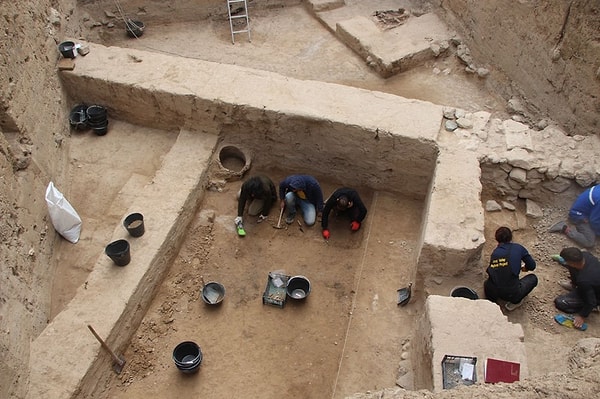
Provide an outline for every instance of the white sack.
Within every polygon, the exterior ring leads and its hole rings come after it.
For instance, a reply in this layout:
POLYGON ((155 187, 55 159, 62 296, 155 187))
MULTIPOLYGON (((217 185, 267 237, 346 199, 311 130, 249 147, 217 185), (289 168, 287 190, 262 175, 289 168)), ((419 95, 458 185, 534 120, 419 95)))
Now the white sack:
POLYGON ((45 197, 48 207, 50 217, 54 227, 59 234, 72 243, 77 243, 79 239, 80 235, 82 221, 78 214, 68 201, 64 198, 63 194, 54 187, 53 182, 50 182, 47 188, 45 197))

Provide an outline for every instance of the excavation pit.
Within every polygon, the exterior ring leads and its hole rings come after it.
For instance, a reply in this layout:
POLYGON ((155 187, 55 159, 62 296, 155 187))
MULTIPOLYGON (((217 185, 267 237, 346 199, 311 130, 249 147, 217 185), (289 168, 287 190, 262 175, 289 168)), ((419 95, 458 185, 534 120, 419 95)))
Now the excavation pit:
MULTIPOLYGON (((294 357, 295 376, 266 367, 272 386, 285 386, 288 394, 314 397, 343 395, 368 390, 364 381, 377 388, 395 385, 399 351, 410 347, 415 329, 411 325, 424 302, 423 297, 435 290, 435 283, 416 279, 424 287, 402 314, 395 305, 397 282, 410 280, 407 274, 422 271, 425 276, 440 264, 465 267, 456 254, 467 247, 470 262, 483 242, 481 215, 475 215, 475 228, 469 225, 464 238, 456 236, 457 246, 434 246, 436 236, 461 222, 450 218, 463 212, 442 207, 437 197, 450 196, 453 202, 474 210, 481 209, 479 176, 446 172, 435 167, 466 163, 469 169, 478 170, 478 158, 438 152, 437 141, 442 118, 440 108, 403 99, 395 101, 383 93, 365 97, 356 91, 321 86, 256 71, 245 82, 256 79, 263 90, 271 82, 293 95, 294 110, 278 98, 254 97, 248 87, 237 87, 229 81, 240 71, 222 65, 197 67, 191 60, 179 60, 171 71, 176 94, 159 85, 163 75, 147 76, 135 70, 137 64, 153 64, 153 59, 168 62, 163 56, 133 50, 113 53, 92 45, 92 52, 110 64, 113 54, 118 58, 110 68, 125 64, 132 67, 128 79, 109 82, 86 74, 86 60, 78 60, 77 72, 90 78, 90 96, 104 103, 115 103, 115 111, 122 119, 144 124, 149 104, 156 106, 162 128, 180 128, 177 147, 167 158, 204 158, 196 164, 180 164, 167 174, 162 168, 157 179, 134 177, 125 184, 167 191, 151 206, 172 218, 166 220, 153 214, 148 216, 153 226, 177 226, 149 242, 136 240, 137 251, 149 250, 136 266, 150 264, 170 233, 176 233, 168 240, 184 243, 179 257, 169 266, 161 302, 153 302, 147 293, 135 303, 150 303, 148 313, 127 309, 140 324, 139 330, 116 326, 111 336, 130 358, 141 354, 134 364, 163 365, 160 350, 147 352, 145 343, 161 335, 172 345, 181 340, 176 334, 188 328, 184 321, 201 321, 214 341, 239 342, 239 350, 217 345, 205 349, 235 360, 233 364, 278 363, 281 352, 305 348, 306 357, 294 357), (230 229, 235 207, 234 194, 240 183, 230 180, 221 191, 202 193, 200 186, 184 186, 188 179, 204 183, 208 150, 214 155, 215 141, 194 141, 204 134, 237 143, 247 143, 261 154, 251 170, 269 173, 275 181, 300 170, 317 175, 326 193, 345 182, 355 182, 371 208, 367 221, 388 235, 353 235, 341 228, 326 248, 340 251, 331 257, 315 229, 276 231, 267 224, 250 224, 249 236, 255 240, 238 241, 230 229), (289 272, 317 275, 314 292, 327 293, 327 309, 306 306, 272 309, 259 305, 265 276, 244 256, 267 229, 267 239, 257 252, 273 254, 269 261, 280 265, 282 257, 295 259, 285 265, 289 272), (223 319, 198 312, 198 298, 173 295, 186 285, 197 286, 193 280, 198 272, 217 278, 234 275, 231 264, 239 264, 248 274, 237 284, 225 281, 234 290, 222 310, 223 319), (393 331, 389 342, 362 340, 360 325, 368 320, 370 329, 382 333, 393 331), (447 192, 443 182, 458 175, 467 181, 466 193, 447 192), (163 205, 185 189, 190 196, 173 200, 191 203, 177 209, 179 220, 163 205), (326 335, 319 329, 304 330, 311 320, 333 319, 335 323, 326 335), (218 90, 203 82, 202 88, 186 78, 195 74, 213 77, 218 90), (377 284, 387 279, 392 282, 392 309, 388 313, 387 288, 377 284), (322 267, 323 258, 344 262, 329 272, 322 267), (119 104, 120 99, 135 93, 140 104, 119 104), (249 342, 258 341, 268 351, 246 350, 249 342), (185 131, 182 120, 204 131, 185 131), (355 354, 341 348, 360 347, 366 350, 355 354), (438 227, 429 215, 445 217, 438 227), (339 143, 351 143, 361 150, 354 151, 339 143), (311 137, 309 144, 289 138, 311 137), (405 330, 394 330, 396 323, 405 324, 405 330), (432 120, 431 125, 419 119, 425 115, 432 120), (396 212, 406 220, 388 217, 396 212), (213 243, 217 243, 207 254, 203 251, 213 243), (196 241, 184 241, 184 236, 193 236, 196 241), (354 310, 351 305, 354 295, 358 305, 354 310), (322 103, 315 94, 325 92, 322 103), (419 257, 431 260, 418 265, 419 257), (348 100, 355 97, 362 100, 355 104, 348 100), (114 97, 105 93, 127 93, 114 97), (189 112, 201 108, 207 113, 189 112), (390 265, 404 265, 402 271, 390 265), (151 85, 135 76, 153 81, 151 85), (393 223, 394 231, 384 228, 393 223), (280 86, 284 79, 290 86, 280 86), (381 314, 392 317, 376 319, 381 314)), ((202 390, 217 387, 232 390, 222 394, 243 391, 256 382, 255 375, 240 373, 231 378, 231 369, 205 368, 202 390)), ((133 381, 144 372, 144 382, 123 385, 116 379, 111 382, 110 395, 144 395, 145 385, 170 386, 168 373, 150 372, 132 366, 129 371, 133 381)), ((248 396, 276 397, 282 393, 263 390, 259 384, 248 396)), ((118 319, 109 307, 92 316, 104 321, 118 319)), ((403 381, 407 387, 432 387, 434 382, 423 378, 420 382, 403 381)), ((123 190, 124 203, 133 207, 134 199, 123 190)), ((57 317, 55 327, 65 320, 72 308, 57 317)), ((148 275, 156 281, 163 277, 155 270, 148 275)), ((35 346, 41 345, 51 337, 44 334, 35 346)), ((84 381, 84 391, 93 389, 92 382, 84 381)), ((312 293, 310 304, 323 304, 312 293)), ((458 282, 445 275, 444 285, 458 282)), ((138 295, 130 282, 123 287, 138 295)), ((412 367, 427 374, 428 366, 412 367)), ((99 371, 102 357, 91 370, 99 371)), ((81 354, 82 361, 97 352, 81 354)), ((438 288, 446 294, 450 286, 438 288)), ((408 353, 409 363, 415 354, 408 353)))
MULTIPOLYGON (((130 209, 143 209, 149 225, 158 226, 147 239, 135 240, 136 274, 128 275, 132 280, 121 284, 122 293, 115 298, 135 298, 117 304, 104 302, 95 295, 96 281, 110 281, 111 277, 91 272, 87 289, 74 298, 103 308, 94 324, 120 319, 122 314, 133 314, 132 325, 140 325, 133 341, 125 340, 132 331, 116 325, 112 332, 128 356, 143 355, 125 372, 140 373, 135 364, 162 364, 160 351, 148 353, 142 343, 159 339, 152 327, 155 323, 166 326, 164 340, 171 347, 186 336, 202 333, 206 357, 235 357, 234 363, 245 364, 260 357, 263 372, 269 375, 268 385, 257 384, 255 374, 239 375, 239 369, 224 363, 203 367, 203 389, 224 397, 242 390, 252 397, 278 397, 281 386, 293 393, 301 385, 309 396, 343 396, 380 386, 394 386, 399 366, 427 374, 411 354, 375 348, 398 348, 412 340, 415 334, 415 312, 424 305, 425 292, 416 293, 411 304, 401 310, 396 305, 398 282, 418 281, 416 274, 449 256, 458 273, 481 249, 481 243, 471 238, 482 230, 478 184, 479 174, 462 169, 478 165, 476 157, 441 152, 436 142, 443 113, 442 106, 339 86, 291 79, 276 75, 251 71, 256 82, 271 91, 290 90, 298 94, 286 104, 276 100, 265 106, 263 98, 248 97, 243 107, 211 101, 219 93, 230 93, 230 101, 239 101, 247 90, 238 90, 226 75, 214 74, 214 89, 188 81, 187 86, 204 105, 208 119, 197 119, 192 125, 207 127, 201 132, 182 128, 169 151, 154 157, 162 160, 154 178, 134 197, 127 202, 130 209), (214 178, 209 167, 217 155, 221 164, 231 149, 224 150, 216 142, 241 143, 254 155, 251 173, 267 173, 276 183, 291 173, 311 173, 320 181, 325 197, 343 184, 357 188, 370 211, 359 233, 352 233, 346 223, 333 223, 332 237, 326 245, 319 233, 319 226, 301 229, 293 225, 286 230, 273 229, 276 209, 269 216, 269 223, 245 222, 248 238, 242 241, 234 234, 235 196, 242 182, 228 179, 219 190, 204 191, 205 182, 214 178), (274 264, 283 264, 288 274, 310 274, 313 292, 309 301, 284 310, 260 305, 264 279, 274 264), (440 251, 437 228, 430 218, 451 217, 443 206, 449 196, 457 196, 475 212, 467 241, 440 251), (216 313, 201 305, 197 293, 199 275, 222 282, 228 289, 228 298, 216 313), (473 184, 454 193, 445 174, 457 173, 473 184), (282 372, 277 359, 289 349, 293 341, 295 366, 282 372), (165 281, 154 291, 135 282, 141 275, 148 282, 165 281), (183 243, 176 258, 167 258, 173 250, 163 242, 183 243), (328 93, 316 105, 313 91, 328 93), (457 170, 437 166, 442 160, 461 169, 457 170), (147 312, 139 312, 136 303, 148 303, 147 312), (359 115, 354 111, 357 101, 366 113, 359 115), (290 137, 303 137, 291 147, 290 137), (231 342, 237 342, 235 353, 231 352, 231 342), (411 115, 411 123, 406 123, 405 115, 411 115), (172 312, 173 306, 186 311, 172 312), (249 140, 248 131, 257 133, 249 140)), ((142 81, 115 84, 96 77, 95 64, 89 56, 79 63, 76 73, 63 76, 67 87, 81 88, 79 79, 92 80, 89 97, 107 104, 112 97, 116 115, 136 120, 135 107, 118 102, 135 86, 140 104, 149 104, 154 97, 165 124, 172 127, 184 107, 168 108, 193 97, 157 88, 161 80, 152 80, 152 89, 142 81)), ((198 61, 188 62, 154 54, 144 62, 173 62, 180 75, 211 73, 214 65, 198 61)), ((91 45, 94 54, 102 59, 106 68, 115 68, 135 51, 91 45)), ((432 378, 414 378, 407 387, 432 389, 432 378)), ((53 322, 53 330, 70 318, 74 308, 68 306, 53 322)), ((157 386, 173 386, 167 374, 153 373, 157 386)), ((87 379, 79 388, 91 394, 96 387, 87 379)), ((107 395, 116 395, 122 388, 116 379, 107 395)), ((45 345, 50 336, 43 335, 34 345, 45 345)), ((126 389, 144 391, 143 384, 126 389)), ((98 371, 103 364, 98 360, 92 367, 98 371)), ((70 92, 74 96, 81 95, 80 89, 70 92)), ((198 112, 188 118, 200 118, 198 112)))

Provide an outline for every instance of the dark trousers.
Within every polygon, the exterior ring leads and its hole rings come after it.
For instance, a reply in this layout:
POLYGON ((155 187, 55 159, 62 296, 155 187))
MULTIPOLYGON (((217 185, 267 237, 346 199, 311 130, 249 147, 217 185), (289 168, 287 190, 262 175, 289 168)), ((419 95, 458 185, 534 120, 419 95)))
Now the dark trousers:
POLYGON ((569 291, 569 293, 556 297, 554 302, 556 308, 566 313, 576 313, 583 308, 584 302, 575 290, 569 291))
MULTIPOLYGON (((575 289, 569 292, 569 293, 556 297, 554 301, 556 308, 566 313, 578 313, 584 306, 584 301, 575 289)), ((596 296, 598 303, 600 303, 600 298, 597 291, 596 296)))
POLYGON ((582 221, 575 221, 569 220, 575 224, 575 229, 570 229, 566 235, 571 239, 581 246, 585 248, 593 248, 595 244, 596 239, 596 235, 589 223, 582 221))
POLYGON ((538 284, 538 277, 534 274, 528 274, 519 280, 519 283, 510 288, 499 287, 492 283, 490 279, 487 279, 484 284, 484 290, 487 299, 493 302, 497 302, 499 299, 513 303, 518 303, 530 293, 538 284))

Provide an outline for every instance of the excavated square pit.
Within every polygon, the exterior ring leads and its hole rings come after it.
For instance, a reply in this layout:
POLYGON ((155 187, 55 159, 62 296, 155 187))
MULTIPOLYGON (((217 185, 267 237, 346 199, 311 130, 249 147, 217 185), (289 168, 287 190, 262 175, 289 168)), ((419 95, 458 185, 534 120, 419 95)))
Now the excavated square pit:
MULTIPOLYGON (((189 233, 174 264, 169 266, 170 272, 165 281, 165 285, 170 285, 171 291, 163 287, 150 305, 140 328, 132 336, 131 344, 126 351, 128 366, 123 374, 115 378, 109 386, 105 386, 104 393, 111 397, 146 397, 149 392, 163 397, 186 396, 192 394, 218 396, 221 388, 230 389, 222 395, 229 397, 240 392, 248 392, 248 396, 271 397, 283 395, 323 397, 329 393, 336 397, 341 397, 347 393, 365 389, 364 381, 375 387, 389 387, 391 378, 386 372, 393 369, 396 378, 406 376, 403 360, 415 358, 409 333, 408 337, 391 343, 392 351, 385 340, 376 341, 377 336, 395 326, 396 321, 375 323, 376 317, 382 313, 395 315, 400 308, 388 309, 388 289, 379 283, 387 281, 389 264, 402 266, 402 273, 391 278, 404 278, 406 274, 414 272, 414 265, 404 259, 396 259, 391 255, 396 253, 410 257, 413 253, 402 248, 404 244, 420 246, 422 226, 420 216, 404 215, 408 221, 400 220, 401 234, 407 238, 398 245, 394 240, 387 241, 389 248, 385 246, 385 239, 379 238, 375 244, 369 235, 365 236, 366 229, 359 235, 339 238, 346 239, 346 247, 337 248, 347 258, 335 259, 336 263, 345 261, 344 265, 333 273, 327 270, 328 263, 318 259, 318 269, 312 262, 313 258, 297 251, 298 243, 314 245, 314 254, 326 255, 318 245, 306 239, 307 230, 299 232, 287 230, 285 240, 277 235, 267 241, 268 245, 253 246, 248 241, 232 244, 230 216, 220 214, 221 209, 234 209, 235 201, 225 206, 224 193, 229 199, 239 183, 232 182, 222 186, 223 192, 213 191, 207 194, 197 215, 191 222, 189 233), (260 276, 272 267, 260 267, 261 261, 279 265, 281 261, 277 253, 302 261, 298 264, 309 273, 342 280, 330 286, 325 283, 317 287, 321 292, 330 294, 334 289, 337 294, 332 301, 321 301, 299 304, 282 309, 267 308, 263 305, 258 307, 255 296, 263 290, 260 276), (181 340, 193 336, 199 340, 208 356, 198 378, 187 378, 176 372, 169 356, 175 344, 181 340), (230 301, 236 295, 228 291, 226 302, 231 308, 223 307, 218 311, 210 313, 197 298, 198 273, 230 276, 234 281, 226 281, 237 293, 237 300, 230 301), (305 313, 323 314, 329 318, 328 307, 338 311, 349 310, 347 316, 340 316, 340 325, 348 327, 343 334, 335 332, 330 335, 312 335, 306 332, 304 322, 312 320, 305 313), (217 319, 226 312, 239 311, 239 307, 246 311, 238 313, 238 323, 224 323, 217 319), (402 360, 400 367, 388 367, 384 356, 390 353, 395 357, 399 352, 402 360), (321 350, 323 357, 312 357, 307 363, 305 353, 297 353, 306 348, 321 350), (337 357, 339 361, 336 376, 322 372, 333 368, 322 367, 334 364, 328 359, 337 357), (248 278, 237 281, 237 270, 256 273, 255 279, 251 282, 248 278), (343 349, 325 349, 313 343, 321 344, 331 338, 335 339, 332 344, 337 347, 342 345, 343 349), (261 350, 247 351, 249 341, 258 341, 261 350), (212 347, 212 342, 224 340, 229 337, 226 347, 212 347), (383 364, 386 370, 377 369, 373 374, 366 370, 376 368, 377 361, 383 364), (216 375, 215 371, 222 372, 210 385, 205 382, 216 375), (377 262, 369 262, 379 254, 386 258, 377 262), (215 238, 229 244, 212 245, 215 238), (308 378, 294 378, 290 370, 308 378), (257 251, 252 257, 246 257, 250 248, 257 251), (267 331, 264 324, 266 318, 272 329, 267 331), (229 265, 242 262, 238 270, 229 265), (380 292, 364 287, 382 287, 380 292), (343 344, 336 339, 341 336, 345 336, 343 344), (380 278, 374 285, 370 278, 380 278), (224 255, 231 250, 236 256, 224 255), (265 362, 277 365, 265 367, 265 362), (305 340, 311 341, 311 345, 306 345, 305 340), (360 261, 353 258, 362 255, 360 261), (228 261, 225 266, 220 260, 228 261), (283 316, 291 312, 293 316, 283 316), (261 321, 256 315, 263 317, 261 321)), ((299 143, 287 141, 285 146, 275 147, 270 144, 271 137, 265 134, 267 129, 259 132, 261 148, 273 158, 263 164, 256 162, 262 171, 270 174, 275 178, 280 178, 289 173, 296 173, 300 166, 309 164, 314 174, 321 177, 325 190, 331 190, 342 182, 355 179, 361 183, 357 186, 369 201, 372 211, 368 219, 384 230, 387 225, 399 220, 386 216, 383 220, 375 221, 382 213, 377 211, 383 209, 387 215, 403 214, 396 209, 422 215, 427 213, 427 194, 413 192, 416 186, 410 185, 416 181, 394 181, 399 169, 402 177, 403 168, 380 170, 377 163, 361 165, 361 174, 353 176, 352 160, 346 162, 346 154, 336 149, 332 151, 341 157, 334 160, 341 161, 341 169, 331 171, 319 164, 314 164, 313 152, 301 152, 305 163, 300 163, 296 157, 299 143), (276 163, 271 160, 277 157, 286 158, 285 166, 278 168, 281 162, 276 163), (397 191, 390 191, 381 187, 392 182, 397 191), (384 176, 383 181, 370 178, 374 176, 384 176), (403 192, 407 187, 410 193, 403 192)), ((131 119, 137 123, 147 116, 148 104, 157 106, 159 113, 170 106, 168 93, 162 92, 146 104, 143 99, 139 104, 119 103, 114 91, 106 90, 91 77, 86 87, 95 99, 107 104, 114 100, 114 109, 119 111, 124 120, 128 120, 127 110, 130 106, 132 114, 138 114, 140 119, 131 119), (98 96, 98 91, 108 93, 107 97, 98 96)), ((431 94, 432 90, 423 90, 418 84, 411 87, 414 94, 407 97, 416 98, 426 92, 437 99, 426 98, 439 104, 450 104, 454 101, 446 101, 449 92, 452 100, 458 100, 459 95, 452 90, 444 90, 444 94, 431 94)), ((212 96, 208 85, 209 92, 203 98, 223 105, 213 116, 222 113, 235 120, 235 107, 227 96, 212 96)), ((367 159, 386 159, 389 154, 386 150, 390 148, 397 149, 389 139, 382 147, 382 153, 368 153, 374 148, 369 146, 357 157, 361 162, 367 159)), ((126 98, 140 100, 137 95, 147 89, 147 83, 152 77, 135 82, 134 74, 126 76, 132 79, 126 98)), ((120 70, 128 73, 132 63, 149 63, 149 58, 134 51, 127 60, 121 57, 119 66, 128 66, 120 70)), ((376 140, 388 134, 387 130, 393 130, 397 133, 404 127, 397 124, 393 129, 376 130, 377 124, 367 123, 368 127, 364 131, 376 140)), ((421 315, 419 290, 417 296, 409 306, 404 309, 411 318, 408 323, 421 315)), ((255 110, 265 108, 274 109, 273 104, 260 98, 260 104, 246 97, 246 101, 239 101, 255 110)), ((113 214, 102 215, 105 223, 118 218, 123 212, 116 206, 113 214)), ((205 111, 201 100, 189 107, 194 115, 205 111)), ((321 157, 333 148, 326 139, 326 152, 317 144, 316 151, 321 157)), ((256 226, 252 232, 257 236, 269 229, 267 224, 256 226)), ((238 136, 237 143, 248 145, 248 136, 255 134, 247 131, 245 136, 238 136)), ((289 139, 303 133, 309 136, 313 133, 309 127, 305 132, 286 132, 289 139)), ((429 152, 416 151, 414 148, 402 154, 419 157, 429 152)), ((411 387, 410 379, 406 377, 395 380, 399 385, 411 387)), ((142 177, 135 187, 139 188, 152 179, 151 175, 142 177)), ((478 99, 471 102, 465 98, 457 102, 462 106, 478 103, 478 99)), ((430 178, 430 168, 425 168, 426 172, 418 178, 426 180, 430 178)), ((132 330, 136 325, 124 325, 114 330, 132 330)), ((558 351, 553 351, 556 362, 565 357, 558 351)), ((305 87, 297 87, 291 92, 296 97, 305 87)), ((397 86, 402 86, 415 75, 405 74, 407 78, 397 86)), ((382 114, 386 116, 398 111, 395 107, 382 114)), ((338 143, 345 141, 343 136, 333 135, 338 143)), ((192 93, 204 92, 196 87, 190 87, 192 93)), ((294 30, 294 42, 303 42, 297 38, 298 32, 294 30)), ((433 284, 443 285, 452 280, 447 278, 443 284, 436 280, 433 284)), ((152 163, 160 161, 160 155, 153 159, 148 155, 152 163)), ((417 184, 417 191, 429 185, 417 184)), ((109 57, 99 57, 108 63, 112 62, 109 57)), ((175 119, 163 121, 168 124, 179 121, 175 119)), ((95 379, 96 375, 89 373, 88 380, 95 379)), ((366 87, 361 76, 359 87, 366 87)), ((97 363, 105 363, 101 354, 97 363)), ((253 60, 250 66, 256 68, 257 61, 253 60)), ((257 113, 252 117, 258 120, 262 116, 257 113)), ((196 124, 199 119, 192 117, 190 121, 196 124)), ((201 52, 206 53, 205 46, 199 46, 201 52)), ((437 82, 436 88, 448 86, 437 82)), ((350 123, 351 131, 358 124, 350 123)), ((85 357, 84 353, 78 352, 77 357, 85 357)), ((90 59, 97 54, 93 48, 90 59)), ((316 295, 311 294, 310 299, 320 298, 316 295)), ((314 108, 318 109, 324 104, 316 104, 314 108)), ((419 372, 419 365, 411 369, 419 372)), ((518 314, 515 320, 524 320, 518 314)), ((75 370, 66 370, 71 374, 75 374, 75 370)), ((187 79, 191 74, 181 74, 187 79)), ((82 287, 87 290, 87 280, 82 287)), ((385 230, 393 235, 398 232, 385 230)), ((215 74, 206 73, 213 79, 215 74)), ((175 117, 180 117, 186 112, 182 112, 175 117)), ((316 135, 324 134, 321 129, 316 135)), ((482 276, 478 275, 473 278, 477 280, 482 276)), ((128 199, 135 197, 135 191, 128 199)), ((218 182, 212 187, 219 188, 218 182)), ((53 379, 55 386, 60 383, 53 379)), ((448 291, 442 286, 440 291, 448 291)), ((393 289, 398 286, 390 283, 393 289)), ((368 101, 361 105, 367 107, 368 101)), ((311 108, 306 114, 313 113, 311 108)), ((298 55, 294 52, 294 61, 298 55)), ((299 78, 308 78, 304 74, 299 78)), ((190 94, 186 89, 184 95, 190 94)), ((221 80, 218 84, 225 85, 221 80)), ((178 128, 182 126, 172 124, 178 128)))
MULTIPOLYGON (((293 79, 259 71, 241 71, 228 65, 210 65, 179 59, 170 67, 172 82, 152 75, 174 61, 158 54, 92 46, 91 54, 101 57, 109 70, 127 64, 127 78, 108 82, 82 60, 76 72, 88 77, 87 95, 100 103, 111 104, 116 117, 142 124, 149 110, 154 110, 159 129, 177 126, 204 134, 218 134, 220 144, 237 145, 251 152, 254 164, 247 174, 266 173, 276 182, 291 173, 311 173, 320 180, 325 196, 341 185, 357 187, 370 211, 360 232, 352 235, 343 223, 334 223, 333 237, 327 246, 320 236, 320 228, 290 225, 286 231, 271 228, 277 217, 275 208, 266 223, 245 223, 249 235, 240 240, 233 229, 239 181, 223 183, 220 175, 209 173, 206 193, 164 281, 147 310, 124 355, 129 361, 128 367, 105 389, 106 397, 142 397, 151 392, 163 397, 209 394, 216 397, 234 397, 241 391, 251 397, 272 398, 283 395, 309 397, 344 397, 353 393, 399 385, 415 389, 413 381, 429 380, 413 373, 426 373, 411 346, 416 320, 423 312, 422 282, 417 279, 416 263, 422 243, 424 216, 427 212, 430 185, 438 159, 437 137, 442 116, 441 106, 380 93, 293 79), (309 276, 314 290, 303 303, 290 303, 283 309, 262 304, 261 298, 269 271, 278 270, 309 276), (194 340, 202 347, 203 363, 197 376, 183 380, 170 357, 174 347, 184 340, 194 340), (202 279, 220 281, 228 290, 219 308, 207 307, 198 294, 202 279), (407 307, 397 307, 397 290, 414 281, 417 294, 407 307), (237 80, 231 83, 231 75, 249 74, 237 80), (194 74, 197 80, 179 79, 194 74), (264 96, 271 91, 286 95, 264 96)), ((65 83, 76 89, 80 83, 74 75, 65 75, 65 83)), ((80 89, 70 93, 83 100, 80 89)))
MULTIPOLYGON (((415 279, 424 198, 377 190, 338 180, 332 175, 307 165, 300 170, 286 168, 287 156, 276 156, 280 152, 262 151, 260 145, 247 142, 244 150, 253 154, 250 167, 244 178, 257 173, 268 174, 276 184, 288 174, 310 173, 320 181, 325 197, 341 186, 352 186, 358 189, 368 209, 367 217, 358 233, 351 233, 347 221, 330 216, 332 237, 327 244, 322 238, 320 226, 309 227, 295 222, 280 229, 273 228, 278 222, 278 206, 274 206, 267 221, 258 224, 254 217, 245 216, 246 237, 241 238, 236 235, 233 223, 237 207, 236 194, 242 182, 234 178, 226 182, 219 163, 233 167, 248 164, 248 160, 220 159, 218 148, 211 164, 207 193, 176 258, 125 354, 132 361, 119 380, 132 381, 125 386, 116 384, 106 397, 118 397, 119 393, 133 395, 145 393, 149 384, 156 387, 160 396, 169 395, 177 396, 210 392, 213 397, 230 397, 241 391, 250 397, 273 398, 283 395, 310 397, 345 397, 355 392, 380 389, 394 385, 399 377, 410 385, 414 368, 410 346, 422 301, 417 294, 408 306, 399 308, 397 290, 415 279), (262 298, 269 272, 282 270, 289 275, 304 275, 311 281, 311 294, 301 302, 289 298, 283 308, 262 303, 262 298), (203 350, 203 362, 195 381, 180 385, 176 367, 170 359, 170 351, 181 341, 196 341, 203 350), (226 289, 226 296, 219 306, 206 305, 200 297, 201 280, 221 282, 226 289)), ((312 165, 327 164, 331 155, 323 151, 318 157, 313 154, 312 165)), ((235 134, 224 134, 223 145, 229 146, 235 134)), ((350 141, 346 141, 347 147, 361 148, 350 141)), ((354 170, 355 175, 369 172, 354 170)), ((391 163, 385 168, 396 169, 391 163)), ((386 160, 378 160, 382 167, 386 160)))
MULTIPOLYGON (((366 224, 354 235, 341 223, 336 226, 328 246, 321 237, 318 226, 310 228, 292 225, 286 230, 273 229, 275 215, 261 224, 246 223, 248 236, 241 240, 233 230, 239 182, 224 183, 218 172, 209 168, 205 195, 195 220, 179 220, 182 225, 191 223, 175 263, 167 267, 170 274, 157 293, 124 355, 133 359, 119 380, 126 384, 112 384, 111 398, 138 390, 143 397, 150 382, 163 396, 187 394, 191 386, 177 384, 178 373, 169 353, 180 342, 194 340, 202 347, 204 358, 195 392, 211 391, 222 397, 235 396, 235 392, 245 391, 254 397, 278 397, 282 391, 292 395, 320 396, 325 392, 336 398, 371 389, 381 389, 397 383, 413 389, 414 373, 429 373, 411 353, 411 341, 422 304, 419 300, 405 307, 397 307, 397 290, 412 282, 422 287, 417 277, 416 263, 421 249, 432 178, 438 164, 437 137, 442 116, 442 106, 332 84, 318 105, 312 93, 324 91, 321 83, 294 80, 267 74, 259 79, 273 91, 290 90, 299 95, 288 103, 275 101, 265 108, 262 98, 250 98, 245 103, 239 96, 215 83, 213 89, 234 95, 243 105, 213 101, 207 87, 198 90, 198 98, 129 82, 109 82, 99 79, 88 85, 89 95, 99 103, 112 103, 117 117, 133 118, 137 108, 122 104, 134 86, 139 106, 147 109, 152 103, 160 112, 162 125, 180 119, 183 111, 192 108, 185 134, 218 136, 218 145, 211 149, 199 148, 198 152, 213 151, 213 159, 223 144, 244 148, 252 157, 252 168, 247 173, 267 173, 276 182, 293 173, 311 173, 321 182, 325 197, 342 185, 358 189, 369 209, 366 224), (278 309, 263 305, 261 298, 269 271, 280 270, 309 277, 314 290, 304 303, 278 309), (201 276, 224 284, 228 294, 218 309, 207 309, 199 296, 201 276), (355 107, 360 106, 365 113, 357 114, 355 107), (134 384, 143 375, 143 383, 134 384)), ((130 51, 93 46, 94 53, 110 52, 106 62, 117 62, 130 51)), ((97 73, 88 58, 78 68, 82 76, 97 73)), ((200 63, 182 64, 177 60, 178 67, 211 70, 216 66, 200 63)), ((171 59, 143 54, 144 62, 175 62, 171 59)), ((64 75, 67 85, 78 87, 78 75, 64 75)), ((118 131, 111 131, 110 137, 118 137, 118 131)), ((420 376, 417 381, 431 381, 420 376)))

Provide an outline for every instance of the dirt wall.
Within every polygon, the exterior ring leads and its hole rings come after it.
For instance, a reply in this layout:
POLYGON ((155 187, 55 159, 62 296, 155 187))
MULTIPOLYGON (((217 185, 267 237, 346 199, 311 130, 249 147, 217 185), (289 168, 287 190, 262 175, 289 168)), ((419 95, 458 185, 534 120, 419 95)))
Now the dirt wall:
MULTIPOLYGON (((141 20, 149 30, 153 27, 172 23, 195 22, 201 23, 207 19, 228 21, 227 3, 223 0, 181 0, 175 1, 149 0, 123 0, 116 2, 112 0, 78 0, 81 24, 87 29, 85 39, 91 41, 98 41, 108 44, 114 43, 115 38, 125 34, 125 19, 141 20)), ((249 15, 252 16, 253 10, 275 8, 299 4, 303 0, 248 0, 249 15)))
POLYGON ((506 97, 518 96, 525 99, 533 115, 550 118, 560 123, 570 135, 587 135, 600 133, 600 36, 600 3, 596 0, 550 1, 537 0, 521 1, 496 1, 440 0, 444 16, 463 37, 475 59, 506 75, 513 82, 497 81, 495 89, 506 97))
MULTIPOLYGON (((109 23, 113 15, 118 18, 127 17, 131 18, 140 17, 145 22, 160 24, 176 22, 201 21, 206 18, 215 17, 227 18, 227 3, 223 0, 182 0, 174 1, 152 0, 122 0, 118 1, 110 0, 78 0, 77 4, 83 12, 105 25, 109 23)), ((249 15, 255 9, 274 8, 299 4, 303 0, 248 0, 249 15)), ((90 23, 85 24, 91 27, 90 23)))
POLYGON ((0 3, 0 26, 4 38, 0 42, 0 262, 0 277, 2 284, 0 295, 0 397, 22 397, 23 382, 26 378, 29 358, 29 342, 46 327, 50 305, 50 291, 54 270, 53 250, 57 237, 48 218, 44 195, 47 184, 52 180, 68 195, 68 188, 64 184, 64 176, 69 160, 69 127, 65 120, 67 101, 61 90, 55 69, 59 54, 57 48, 67 30, 68 19, 73 13, 74 1, 26 0, 18 2, 6 1, 0 3))

